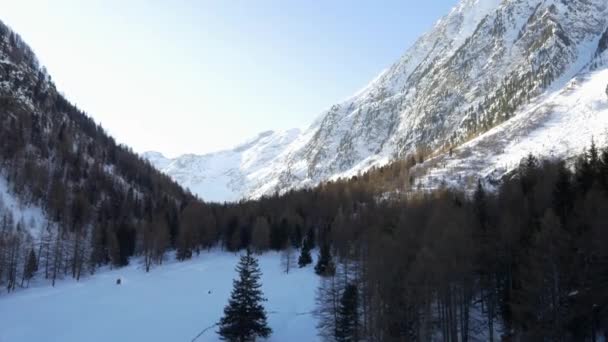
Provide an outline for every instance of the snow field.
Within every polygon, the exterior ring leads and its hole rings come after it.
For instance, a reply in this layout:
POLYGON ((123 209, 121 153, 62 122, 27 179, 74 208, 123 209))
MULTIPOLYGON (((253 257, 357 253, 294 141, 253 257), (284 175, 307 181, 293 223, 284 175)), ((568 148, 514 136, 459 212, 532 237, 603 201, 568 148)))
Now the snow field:
MULTIPOLYGON (((43 341, 74 342, 143 341, 148 342, 191 341, 202 331, 219 321, 232 289, 232 281, 237 275, 234 269, 239 259, 239 254, 211 250, 184 262, 171 261, 146 273, 138 260, 133 260, 129 266, 115 270, 101 269, 95 274, 80 281, 68 280, 60 281, 54 288, 43 282, 33 283, 31 288, 7 295, 0 295, 0 342, 36 342, 43 341), (121 278, 121 285, 116 285, 116 278, 121 278)), ((318 280, 311 265, 303 269, 293 268, 288 275, 282 271, 280 265, 280 253, 270 252, 257 257, 262 271, 263 292, 268 300, 265 304, 273 334, 267 341, 317 341, 316 322, 312 314, 318 280)), ((220 341, 214 326, 195 341, 220 341)))

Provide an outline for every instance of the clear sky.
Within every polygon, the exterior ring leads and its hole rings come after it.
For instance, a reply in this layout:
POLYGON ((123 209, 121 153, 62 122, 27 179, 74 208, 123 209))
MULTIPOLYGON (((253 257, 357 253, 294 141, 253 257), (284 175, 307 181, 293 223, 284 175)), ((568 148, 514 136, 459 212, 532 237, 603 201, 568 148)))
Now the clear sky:
POLYGON ((196 0, 0 0, 2 11, 0 19, 17 31, 34 50, 64 94, 106 128, 118 141, 128 144, 137 152, 156 150, 170 156, 186 153, 203 153, 230 147, 262 131, 306 127, 324 109, 356 92, 399 57, 414 41, 455 5, 456 0, 196 0))

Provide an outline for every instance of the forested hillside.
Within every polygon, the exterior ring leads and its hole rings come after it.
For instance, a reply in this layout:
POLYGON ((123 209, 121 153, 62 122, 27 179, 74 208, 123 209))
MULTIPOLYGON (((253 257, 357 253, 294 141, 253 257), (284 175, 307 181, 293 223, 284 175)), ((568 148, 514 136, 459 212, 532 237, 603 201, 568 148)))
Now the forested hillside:
POLYGON ((175 237, 177 216, 181 205, 192 200, 192 196, 126 147, 118 144, 97 124, 82 111, 71 104, 56 89, 50 77, 39 64, 33 52, 18 35, 0 22, 0 189, 0 282, 10 290, 25 283, 37 267, 41 275, 53 281, 59 276, 68 275, 77 278, 103 264, 125 265, 136 250, 137 236, 141 234, 142 227, 160 221, 171 223, 165 243, 169 247, 170 237, 175 237), (37 208, 42 214, 24 219, 23 208, 37 208))

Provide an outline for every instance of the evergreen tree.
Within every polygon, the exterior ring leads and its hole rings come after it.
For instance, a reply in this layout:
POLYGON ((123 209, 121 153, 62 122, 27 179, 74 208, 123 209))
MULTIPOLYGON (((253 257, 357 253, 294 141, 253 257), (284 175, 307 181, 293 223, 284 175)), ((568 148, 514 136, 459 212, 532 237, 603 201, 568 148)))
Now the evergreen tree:
POLYGON ((575 167, 577 172, 575 173, 576 179, 576 184, 579 190, 582 194, 586 194, 590 189, 593 183, 593 170, 589 161, 589 155, 585 150, 585 153, 577 159, 575 167))
POLYGON ((563 161, 558 164, 558 173, 556 183, 553 192, 553 208, 555 212, 560 219, 562 225, 565 225, 567 219, 572 209, 573 193, 571 182, 571 174, 563 161))
POLYGON ((302 245, 302 239, 303 239, 301 227, 299 224, 296 224, 293 231, 291 235, 291 243, 293 247, 293 248, 297 249, 301 247, 302 245))
POLYGON ((533 189, 536 183, 539 163, 537 158, 534 155, 530 154, 520 163, 519 172, 520 182, 523 193, 526 195, 533 189))
POLYGON ((27 281, 28 285, 30 280, 38 270, 38 264, 36 255, 34 251, 34 249, 31 249, 28 256, 24 269, 24 276, 23 278, 27 281))
POLYGON ((477 187, 473 197, 474 201, 474 206, 475 214, 477 218, 481 232, 485 233, 487 217, 486 198, 485 191, 482 185, 481 180, 478 180, 477 187))
POLYGON ((315 233, 313 228, 311 228, 307 231, 306 236, 304 243, 308 245, 308 249, 311 250, 315 248, 316 247, 315 240, 315 233))
POLYGON ((305 240, 301 249, 301 253, 298 260, 298 264, 300 268, 302 268, 312 263, 312 256, 311 258, 309 243, 305 240))
POLYGON ((321 248, 317 264, 315 266, 315 273, 319 275, 324 276, 333 275, 335 272, 335 267, 331 255, 329 244, 324 243, 321 248))
POLYGON ((605 192, 608 192, 608 148, 604 147, 601 151, 600 157, 599 174, 599 180, 605 192))
POLYGON ((336 341, 343 342, 358 341, 358 300, 357 287, 353 284, 348 284, 344 290, 339 304, 336 331, 336 341))
POLYGON ((233 290, 228 304, 224 310, 224 314, 219 323, 219 334, 222 340, 243 342, 254 340, 256 336, 263 337, 268 337, 272 331, 267 324, 266 312, 261 302, 266 300, 263 296, 260 283, 261 273, 257 260, 253 256, 249 249, 246 254, 242 256, 236 269, 239 274, 239 279, 234 280, 233 285, 233 290))

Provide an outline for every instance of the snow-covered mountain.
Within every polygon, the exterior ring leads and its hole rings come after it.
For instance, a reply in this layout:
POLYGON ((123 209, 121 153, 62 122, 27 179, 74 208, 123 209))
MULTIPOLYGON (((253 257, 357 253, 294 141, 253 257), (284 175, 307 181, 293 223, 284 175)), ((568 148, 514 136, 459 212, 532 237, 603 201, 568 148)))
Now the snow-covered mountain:
MULTIPOLYGON (((464 145, 470 147, 489 133, 504 129, 502 140, 509 144, 514 136, 520 141, 532 138, 533 130, 524 127, 533 119, 536 126, 555 120, 552 115, 538 116, 533 108, 550 114, 555 107, 546 101, 558 100, 554 97, 569 92, 573 79, 582 81, 606 68, 608 39, 608 0, 462 0, 453 10, 424 35, 397 61, 362 90, 349 99, 331 107, 298 136, 290 136, 289 143, 273 150, 277 155, 263 155, 264 168, 244 169, 225 179, 239 179, 227 185, 231 191, 226 199, 253 197, 293 188, 313 185, 328 179, 351 175, 405 156, 421 146, 437 154, 464 145)), ((187 173, 202 179, 208 179, 207 171, 194 168, 178 174, 164 165, 162 159, 159 167, 177 180, 205 198, 204 184, 191 177, 185 179, 178 176, 187 173)), ((567 98, 575 103, 563 117, 579 116, 589 108, 596 114, 601 111, 581 89, 567 98)), ((498 153, 494 148, 473 150, 484 161, 498 153)), ((560 149, 561 153, 580 153, 576 147, 560 149)), ((539 153, 549 154, 557 150, 537 148, 539 153)), ((437 163, 427 166, 440 169, 446 163, 437 163)), ((582 125, 592 125, 591 121, 575 119, 582 125)), ((484 140, 487 146, 495 143, 491 140, 484 140)), ((591 141, 590 135, 581 140, 591 141)), ((596 132, 596 128, 582 132, 596 132)))
POLYGON ((169 175, 182 185, 188 188, 204 200, 220 202, 225 201, 235 201, 241 198, 251 182, 250 178, 255 178, 259 174, 267 174, 269 165, 273 165, 273 160, 282 153, 285 148, 299 136, 301 130, 294 129, 282 132, 267 131, 260 134, 254 138, 232 149, 203 155, 188 154, 172 159, 167 158, 157 152, 145 152, 143 156, 159 169, 169 175))

